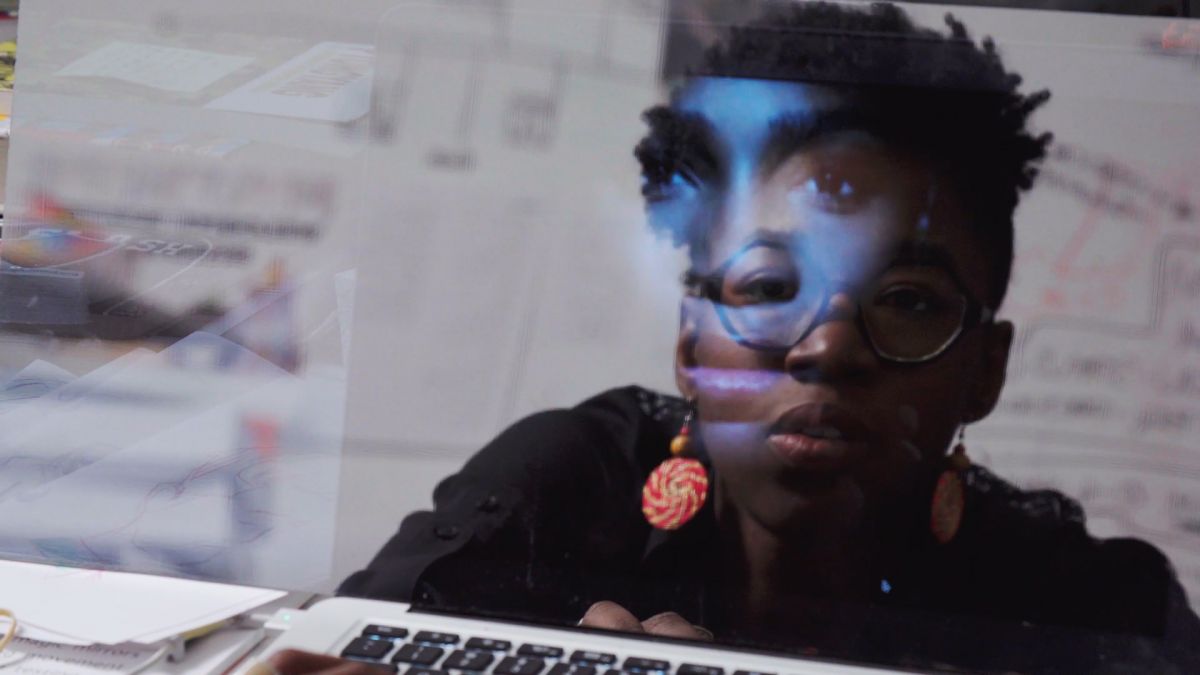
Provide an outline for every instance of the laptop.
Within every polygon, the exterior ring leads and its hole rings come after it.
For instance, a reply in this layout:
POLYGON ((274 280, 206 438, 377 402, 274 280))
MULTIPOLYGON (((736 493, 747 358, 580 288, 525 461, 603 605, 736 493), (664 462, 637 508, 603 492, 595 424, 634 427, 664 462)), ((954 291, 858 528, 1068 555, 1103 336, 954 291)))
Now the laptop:
MULTIPOLYGON (((291 621, 291 625, 258 656, 265 658, 279 650, 294 649, 329 654, 378 665, 381 669, 418 674, 455 670, 526 675, 536 673, 591 675, 610 672, 649 672, 712 675, 719 673, 811 673, 816 674, 896 672, 892 670, 788 656, 725 646, 575 628, 563 629, 424 611, 406 604, 340 597, 323 600, 291 621)), ((246 672, 254 665, 246 663, 234 672, 246 672)))
MULTIPOLYGON (((1195 470, 1197 363, 1196 68, 1200 31, 1189 4, 1146 3, 1124 15, 905 2, 913 28, 887 8, 843 1, 809 10, 813 23, 775 27, 762 17, 812 4, 684 0, 573 3, 363 0, 353 8, 285 7, 274 1, 125 3, 108 8, 67 0, 22 12, 22 41, 48 44, 23 61, 0 262, 3 398, 0 413, 22 421, 0 431, 0 557, 337 594, 295 614, 255 659, 296 648, 406 673, 469 672, 523 675, 830 673, 960 670, 1186 669, 1200 577, 1195 470), (867 361, 907 373, 954 364, 958 347, 1012 321, 1005 382, 983 420, 896 447, 879 481, 889 486, 933 445, 945 445, 946 468, 921 485, 922 510, 878 512, 921 530, 922 553, 900 547, 904 565, 871 551, 824 566, 820 583, 760 591, 761 613, 738 603, 755 576, 723 587, 694 554, 719 550, 719 504, 754 505, 764 523, 795 494, 843 494, 827 471, 883 418, 817 405, 780 417, 765 465, 746 469, 721 441, 745 431, 735 404, 781 388, 827 383, 829 354, 791 352, 792 366, 763 366, 781 349, 846 328, 867 361), (1012 266, 1002 304, 950 245, 887 248, 888 259, 849 263, 820 252, 879 251, 836 227, 788 240, 773 223, 798 209, 816 224, 861 213, 860 188, 896 197, 907 224, 938 240, 959 175, 932 171, 908 133, 960 163, 974 138, 939 145, 926 100, 1017 95, 987 152, 1029 154, 1007 178, 1018 196, 1012 266), (711 643, 576 625, 595 600, 616 600, 640 620, 667 608, 717 635, 711 643), (934 331, 909 335, 888 308, 921 297, 885 294, 879 278, 912 266, 944 294, 909 310, 942 311, 934 331), (787 267, 813 273, 786 315, 759 311, 787 282, 738 295, 738 273, 787 267), (962 50, 992 69, 991 35, 1007 75, 890 67, 898 29, 916 66, 962 50), (847 83, 889 102, 814 124, 805 106, 847 83), (1054 574, 1000 541, 1038 547, 1042 525, 1083 546, 1054 574), (756 200, 772 196, 779 166, 796 173, 784 200, 734 223, 736 176, 756 200), (844 570, 870 577, 848 602, 828 602, 844 570), (787 636, 787 594, 818 608, 787 636), (766 226, 718 246, 697 232, 737 233, 747 220, 766 226), (824 61, 788 56, 792 44, 825 48, 824 61), (966 505, 1004 503, 981 522, 966 505), (880 305, 864 307, 865 287, 879 292, 880 305), (612 439, 613 456, 589 455, 612 439)), ((941 379, 910 387, 888 422, 917 428, 984 378, 958 378, 942 399, 918 400, 941 379)))

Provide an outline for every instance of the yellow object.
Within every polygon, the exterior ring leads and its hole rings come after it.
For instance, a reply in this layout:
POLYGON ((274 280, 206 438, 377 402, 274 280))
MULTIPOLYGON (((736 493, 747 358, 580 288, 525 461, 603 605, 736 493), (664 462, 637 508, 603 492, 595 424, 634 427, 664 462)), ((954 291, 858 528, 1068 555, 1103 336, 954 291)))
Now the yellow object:
POLYGON ((0 609, 0 617, 5 617, 9 619, 9 625, 2 638, 0 636, 0 651, 4 650, 16 635, 17 629, 17 621, 13 613, 6 609, 0 609))
POLYGON ((961 471, 965 470, 971 466, 971 462, 966 454, 964 445, 960 442, 954 449, 948 460, 950 468, 957 471, 961 471))
POLYGON ((227 625, 229 621, 222 621, 199 627, 179 635, 184 641, 188 641, 197 638, 213 633, 227 625))
POLYGON ((673 437, 670 446, 670 450, 673 455, 677 456, 685 453, 688 449, 690 441, 689 436, 682 434, 673 437))

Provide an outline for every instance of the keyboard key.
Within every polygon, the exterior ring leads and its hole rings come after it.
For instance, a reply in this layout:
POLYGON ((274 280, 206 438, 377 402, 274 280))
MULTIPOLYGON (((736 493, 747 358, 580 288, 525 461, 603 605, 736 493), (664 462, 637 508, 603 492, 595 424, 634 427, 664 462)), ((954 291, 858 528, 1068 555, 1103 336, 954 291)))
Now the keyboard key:
POLYGON ((616 663, 616 657, 614 654, 592 651, 578 650, 573 652, 570 658, 572 662, 588 664, 610 665, 616 663))
POLYGON ((412 637, 412 642, 417 642, 437 644, 457 644, 460 639, 458 635, 454 634, 426 631, 421 631, 412 637))
POLYGON ((492 672, 497 675, 536 675, 544 669, 545 663, 542 659, 533 657, 507 657, 498 664, 492 672))
POLYGON ((361 635, 365 637, 374 636, 384 638, 393 638, 400 639, 404 638, 409 634, 406 629, 397 627, 381 625, 369 625, 362 631, 361 635))
POLYGON ((447 671, 419 666, 412 666, 405 673, 405 675, 453 675, 447 671))
POLYGON ((562 648, 532 644, 524 644, 519 649, 517 653, 522 656, 529 656, 553 658, 560 658, 563 654, 562 648))
POLYGON ((351 641, 342 652, 341 656, 347 658, 379 659, 385 656, 395 646, 390 640, 386 640, 367 637, 358 637, 351 641))
POLYGON ((590 666, 570 663, 560 663, 553 666, 547 675, 595 675, 596 669, 590 666))
POLYGON ((389 663, 380 663, 377 661, 360 661, 356 658, 352 660, 357 663, 371 667, 371 670, 378 670, 380 675, 387 673, 396 673, 396 666, 389 663))
POLYGON ((483 671, 494 661, 495 657, 493 654, 475 651, 471 652, 460 650, 452 653, 442 664, 442 669, 456 669, 472 671, 483 671))
POLYGON ((739 671, 735 671, 734 675, 776 675, 775 673, 759 671, 737 670, 739 671))
POLYGON ((684 664, 680 665, 676 672, 676 675, 724 675, 725 672, 723 668, 718 667, 690 664, 684 664))
POLYGON ((511 642, 504 640, 499 640, 484 638, 473 637, 468 640, 465 648, 472 649, 498 651, 508 651, 511 647, 511 642))
POLYGON ((395 663, 405 662, 417 665, 427 666, 432 664, 440 658, 445 651, 441 648, 422 645, 410 644, 403 644, 391 660, 395 663))
POLYGON ((629 657, 623 662, 622 670, 647 671, 666 671, 670 669, 670 665, 667 661, 635 657, 629 657))

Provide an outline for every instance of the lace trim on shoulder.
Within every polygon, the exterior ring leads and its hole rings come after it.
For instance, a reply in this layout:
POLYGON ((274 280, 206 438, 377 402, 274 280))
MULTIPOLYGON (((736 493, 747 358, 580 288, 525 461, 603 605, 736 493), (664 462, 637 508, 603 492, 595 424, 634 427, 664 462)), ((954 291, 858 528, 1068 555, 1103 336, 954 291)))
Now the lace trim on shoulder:
POLYGON ((638 388, 636 392, 638 406, 643 414, 657 422, 681 420, 686 415, 687 409, 686 402, 680 397, 666 395, 646 389, 638 388))
POLYGON ((1052 490, 1023 490, 1009 483, 982 466, 974 465, 965 471, 965 481, 969 491, 1005 502, 1009 507, 1032 519, 1040 521, 1052 521, 1067 524, 1085 525, 1085 516, 1082 508, 1077 501, 1059 492, 1052 490))

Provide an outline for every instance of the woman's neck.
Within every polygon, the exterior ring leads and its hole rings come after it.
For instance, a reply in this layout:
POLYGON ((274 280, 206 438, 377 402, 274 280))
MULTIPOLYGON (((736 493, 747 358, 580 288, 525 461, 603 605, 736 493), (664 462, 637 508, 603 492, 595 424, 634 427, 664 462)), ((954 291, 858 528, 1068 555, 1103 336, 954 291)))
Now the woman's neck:
POLYGON ((888 543, 877 535, 879 529, 866 527, 830 528, 824 523, 798 523, 786 532, 774 531, 756 520, 753 515, 721 498, 718 488, 716 510, 720 541, 722 582, 728 594, 729 605, 740 623, 763 625, 785 621, 798 627, 811 621, 819 623, 827 618, 824 609, 849 602, 856 604, 869 598, 879 583, 877 565, 886 553, 888 543), (805 610, 818 606, 823 609, 814 614, 805 610))

